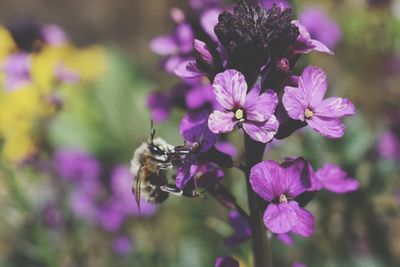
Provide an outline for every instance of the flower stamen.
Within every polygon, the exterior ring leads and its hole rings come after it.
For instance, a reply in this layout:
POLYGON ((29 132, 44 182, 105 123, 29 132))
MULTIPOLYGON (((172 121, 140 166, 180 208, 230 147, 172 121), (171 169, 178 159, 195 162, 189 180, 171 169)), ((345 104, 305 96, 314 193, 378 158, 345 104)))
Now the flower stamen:
POLYGON ((307 108, 304 113, 305 117, 308 119, 312 117, 314 115, 313 111, 307 108))
POLYGON ((244 113, 242 109, 237 109, 235 112, 234 116, 236 117, 234 118, 240 121, 244 121, 244 113))
POLYGON ((281 194, 279 198, 279 203, 283 203, 281 202, 287 203, 288 201, 286 195, 282 194, 281 194))

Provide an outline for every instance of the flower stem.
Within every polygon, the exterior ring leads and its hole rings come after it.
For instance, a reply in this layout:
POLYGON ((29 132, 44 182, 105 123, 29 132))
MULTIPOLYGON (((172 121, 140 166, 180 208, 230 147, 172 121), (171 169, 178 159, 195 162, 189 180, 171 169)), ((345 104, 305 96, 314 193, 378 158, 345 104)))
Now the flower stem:
POLYGON ((263 202, 259 196, 254 192, 251 186, 249 177, 251 168, 256 164, 262 161, 265 148, 265 144, 260 143, 253 140, 245 133, 245 140, 246 162, 247 167, 246 178, 247 189, 250 217, 250 223, 252 231, 252 247, 254 259, 254 267, 272 267, 272 263, 271 250, 265 227, 263 221, 263 206, 263 202))

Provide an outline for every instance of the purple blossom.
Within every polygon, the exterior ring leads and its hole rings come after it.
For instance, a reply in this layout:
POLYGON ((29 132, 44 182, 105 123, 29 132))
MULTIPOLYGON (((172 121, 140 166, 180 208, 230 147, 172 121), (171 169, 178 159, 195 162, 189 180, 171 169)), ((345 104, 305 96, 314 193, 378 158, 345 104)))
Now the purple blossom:
POLYGON ((133 245, 132 239, 125 235, 121 235, 117 237, 116 237, 113 242, 113 248, 114 252, 120 255, 124 255, 128 254, 132 251, 133 245))
POLYGON ((169 116, 171 111, 171 104, 170 97, 168 92, 164 92, 159 91, 150 93, 147 99, 147 105, 150 110, 151 110, 151 116, 153 120, 157 123, 162 122, 168 119, 169 116))
POLYGON ((242 127, 247 134, 254 140, 265 143, 271 140, 277 131, 279 124, 276 118, 273 114, 275 110, 278 100, 276 93, 272 90, 268 90, 264 93, 260 94, 260 87, 256 86, 246 96, 247 90, 247 84, 243 75, 239 72, 235 70, 227 70, 216 75, 213 85, 215 95, 218 102, 222 108, 213 112, 209 117, 208 124, 211 131, 215 133, 224 133, 232 131, 235 126, 242 127))
POLYGON ((219 141, 215 143, 215 146, 217 150, 232 157, 235 157, 238 153, 238 152, 235 146, 231 143, 224 141, 219 141))
POLYGON ((230 236, 225 239, 225 244, 229 246, 235 246, 247 240, 251 237, 251 228, 247 221, 241 216, 239 212, 235 210, 236 211, 231 211, 229 214, 229 218, 230 224, 233 228, 234 229, 234 233, 230 236))
POLYGON ((54 165, 57 172, 61 177, 70 180, 78 181, 91 180, 91 181, 97 179, 100 174, 101 169, 100 164, 94 157, 87 153, 80 151, 70 150, 66 149, 62 149, 57 151, 54 158, 54 165))
POLYGON ((124 207, 121 207, 121 205, 118 205, 119 203, 111 199, 96 209, 96 219, 98 224, 104 229, 108 231, 116 231, 120 228, 124 221, 126 217, 125 211, 124 207))
POLYGON ((294 262, 292 266, 293 267, 307 267, 307 266, 299 262, 294 262))
POLYGON ((214 264, 215 267, 239 267, 239 262, 233 258, 228 256, 222 256, 217 258, 214 264))
POLYGON ((201 9, 213 7, 218 6, 220 6, 222 1, 220 0, 190 0, 190 6, 194 9, 201 9))
POLYGON ((218 16, 224 11, 220 8, 210 8, 212 9, 208 9, 201 15, 200 22, 200 23, 204 31, 217 43, 218 39, 214 31, 215 26, 218 22, 218 16))
POLYGON ((184 163, 182 166, 178 167, 177 171, 176 180, 176 186, 181 189, 185 187, 188 182, 193 178, 197 171, 199 166, 198 167, 198 163, 197 159, 193 158, 184 163))
POLYGON ((48 24, 50 25, 45 25, 42 29, 42 34, 44 41, 48 44, 55 46, 61 46, 68 42, 68 37, 64 30, 60 27, 60 26, 52 24, 48 24))
POLYGON ((307 237, 311 236, 314 231, 315 220, 312 214, 307 210, 299 206, 295 198, 308 190, 310 183, 310 177, 305 176, 303 171, 304 165, 304 160, 300 158, 281 165, 274 161, 267 160, 257 164, 251 169, 250 178, 250 182, 253 189, 259 196, 269 202, 263 217, 264 223, 270 231, 277 234, 281 234, 291 232, 295 234, 307 237))
POLYGON ((311 38, 310 34, 307 29, 307 28, 302 25, 299 21, 295 20, 291 22, 298 27, 300 33, 294 45, 294 53, 297 54, 306 54, 315 51, 326 53, 332 55, 334 54, 325 44, 317 40, 311 38))
POLYGON ((85 189, 79 189, 77 190, 71 194, 69 201, 69 205, 71 210, 73 214, 79 218, 87 219, 87 220, 91 221, 96 217, 97 207, 96 203, 96 199, 94 195, 88 193, 85 189))
POLYGON ((343 136, 345 132, 345 127, 340 118, 343 116, 353 115, 355 112, 354 104, 346 98, 334 97, 323 99, 327 89, 326 73, 320 68, 312 66, 307 66, 299 79, 298 87, 285 86, 282 102, 290 118, 297 120, 305 121, 309 126, 322 135, 329 138, 339 138, 343 136))
POLYGON ((394 133, 390 131, 386 131, 379 137, 377 147, 377 151, 380 157, 384 159, 394 160, 392 161, 400 160, 400 140, 394 133))
POLYGON ((202 111, 200 112, 191 112, 184 116, 180 123, 179 130, 185 141, 185 143, 192 145, 195 144, 200 146, 198 152, 204 153, 211 148, 214 144, 217 138, 217 134, 210 131, 208 127, 208 111, 202 111))
POLYGON ((308 31, 312 37, 318 40, 324 44, 331 49, 333 49, 341 37, 341 30, 337 23, 332 20, 328 16, 324 11, 317 7, 312 7, 305 10, 300 14, 299 19, 301 23, 308 31))
POLYGON ((195 110, 209 104, 211 107, 216 108, 218 107, 218 103, 216 101, 212 86, 209 84, 197 84, 199 85, 194 85, 187 93, 185 97, 185 101, 187 106, 190 110, 195 110))
POLYGON ((327 164, 315 173, 316 181, 313 185, 312 191, 317 190, 325 189, 332 192, 337 193, 345 193, 357 190, 360 184, 357 180, 348 177, 346 172, 344 171, 338 166, 334 164, 330 163, 331 164, 327 164))
POLYGON ((294 243, 293 236, 288 233, 285 233, 281 234, 276 234, 277 239, 287 246, 292 246, 294 243))
POLYGON ((28 53, 14 53, 5 58, 2 66, 4 74, 4 78, 5 88, 8 91, 12 91, 17 89, 31 82, 30 67, 31 69, 31 59, 28 53))

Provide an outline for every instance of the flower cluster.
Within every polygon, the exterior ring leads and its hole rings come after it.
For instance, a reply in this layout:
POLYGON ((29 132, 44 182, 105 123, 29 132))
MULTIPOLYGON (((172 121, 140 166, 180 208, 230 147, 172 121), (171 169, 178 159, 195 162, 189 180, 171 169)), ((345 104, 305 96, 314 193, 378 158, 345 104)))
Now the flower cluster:
MULTIPOLYGON (((263 219, 265 226, 270 232, 281 235, 292 233, 306 237, 311 236, 315 229, 315 219, 312 213, 304 207, 307 203, 304 196, 314 195, 317 191, 324 189, 337 193, 348 193, 360 187, 358 181, 349 177, 339 166, 329 163, 316 171, 304 158, 290 158, 280 164, 272 160, 261 160, 266 145, 276 139, 284 139, 307 125, 320 135, 332 139, 341 138, 345 133, 345 127, 342 121, 343 117, 355 114, 354 104, 346 98, 325 96, 328 90, 327 74, 321 68, 309 65, 297 76, 294 67, 301 56, 315 51, 333 55, 332 49, 340 36, 340 29, 321 12, 310 10, 304 13, 298 21, 294 19, 289 5, 284 0, 278 3, 238 0, 233 8, 224 6, 218 1, 203 1, 203 5, 197 5, 197 1, 191 1, 193 9, 187 15, 178 9, 173 9, 171 14, 178 27, 172 34, 155 38, 151 44, 151 49, 164 57, 162 65, 166 71, 181 78, 180 84, 170 91, 153 92, 149 97, 148 104, 155 122, 165 121, 174 105, 189 111, 180 123, 180 132, 192 153, 177 170, 176 183, 178 188, 202 187, 212 194, 216 192, 224 174, 220 168, 235 166, 229 154, 217 150, 218 141, 227 140, 227 133, 237 130, 244 132, 246 143, 246 167, 251 190, 265 201, 258 205, 265 208, 263 219), (322 34, 316 23, 310 25, 308 17, 316 12, 322 27, 336 34, 331 40, 322 34), (258 154, 255 161, 252 154, 258 154)), ((242 211, 233 209, 230 214, 230 219, 236 233, 226 240, 227 245, 235 245, 249 238, 252 231, 242 211)), ((230 262, 231 258, 221 257, 216 262, 216 266, 225 266, 223 262, 230 262)))
POLYGON ((105 55, 103 49, 96 46, 80 49, 73 46, 65 32, 58 25, 43 25, 31 20, 22 20, 5 27, 0 27, 0 64, 1 68, 0 83, 0 137, 3 141, 2 157, 11 162, 20 162, 35 154, 39 150, 40 135, 37 130, 38 124, 42 122, 61 107, 66 88, 73 86, 78 86, 85 82, 97 78, 105 70, 105 55))

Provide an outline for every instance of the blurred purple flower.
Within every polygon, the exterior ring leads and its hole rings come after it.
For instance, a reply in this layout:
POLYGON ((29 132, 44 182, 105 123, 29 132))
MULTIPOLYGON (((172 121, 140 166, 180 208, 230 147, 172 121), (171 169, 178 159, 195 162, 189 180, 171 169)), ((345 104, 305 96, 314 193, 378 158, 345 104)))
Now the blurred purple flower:
POLYGON ((304 177, 303 172, 298 170, 303 170, 304 164, 304 160, 300 158, 281 165, 273 161, 268 160, 257 164, 251 169, 250 178, 250 182, 253 189, 259 196, 269 202, 263 217, 264 223, 270 231, 277 234, 281 234, 291 232, 306 237, 313 235, 315 224, 315 220, 313 216, 308 210, 301 208, 295 198, 301 194, 307 191, 309 187, 305 184, 310 184, 310 177, 304 177))
POLYGON ((224 11, 220 8, 212 8, 207 10, 202 14, 200 19, 200 23, 204 31, 216 42, 218 42, 218 39, 214 31, 215 26, 218 22, 218 16, 224 11))
POLYGON ((277 239, 287 246, 292 246, 294 243, 293 237, 288 233, 285 233, 281 234, 276 234, 277 239))
POLYGON ((299 79, 298 87, 285 86, 284 92, 285 91, 282 99, 284 106, 290 118, 307 122, 309 126, 322 135, 329 138, 339 138, 343 136, 345 132, 345 127, 340 118, 344 116, 353 115, 355 112, 354 104, 346 98, 334 97, 323 99, 327 89, 326 73, 320 68, 312 66, 307 66, 299 79))
POLYGON ((233 227, 234 231, 233 235, 232 235, 224 240, 225 244, 229 246, 235 246, 247 240, 251 237, 251 228, 248 222, 241 216, 239 212, 235 210, 236 211, 232 211, 229 213, 229 217, 230 225, 233 227))
POLYGON ((293 267, 307 267, 307 266, 299 262, 294 262, 292 266, 293 267))
POLYGON ((55 46, 59 46, 64 45, 67 41, 68 43, 68 38, 65 32, 60 26, 52 24, 47 25, 43 26, 42 30, 42 34, 44 41, 48 44, 55 46))
POLYGON ((224 141, 219 141, 215 143, 215 146, 217 150, 232 157, 235 157, 238 153, 236 147, 231 143, 224 141))
POLYGON ((101 169, 100 163, 91 155, 85 152, 65 149, 61 149, 56 152, 54 159, 54 165, 57 172, 61 177, 68 180, 81 181, 87 180, 93 181, 99 177, 101 169))
POLYGON ((220 0, 190 0, 190 6, 194 9, 203 9, 218 6, 220 6, 222 1, 220 0))
POLYGON ((194 85, 187 93, 185 98, 187 107, 191 110, 195 110, 200 108, 203 107, 208 104, 212 107, 214 108, 218 107, 218 105, 216 101, 212 86, 209 84, 200 84, 198 85, 194 85))
POLYGON ((94 196, 83 189, 79 189, 75 191, 70 195, 69 205, 74 215, 80 218, 87 219, 91 221, 95 218, 97 210, 97 206, 95 196, 94 196))
POLYGON ((12 91, 31 82, 30 70, 31 64, 31 59, 28 53, 15 53, 8 56, 4 59, 3 66, 5 89, 8 91, 12 91))
POLYGON ((64 83, 69 84, 75 84, 79 82, 80 78, 79 73, 76 71, 68 68, 62 64, 58 64, 55 69, 55 75, 58 80, 64 83))
POLYGON ((117 237, 116 237, 113 242, 113 248, 114 252, 120 255, 124 255, 128 254, 132 251, 133 247, 133 244, 132 239, 125 235, 121 235, 117 237))
POLYGON ((352 178, 348 177, 346 172, 342 170, 339 166, 334 164, 330 163, 320 169, 315 173, 317 182, 312 187, 311 191, 324 189, 336 193, 345 193, 357 190, 360 185, 358 181, 352 178))
POLYGON ((154 92, 150 93, 147 99, 147 105, 150 110, 152 115, 151 116, 153 120, 157 123, 163 122, 163 121, 167 120, 170 114, 171 110, 171 103, 170 99, 169 92, 165 92, 157 91, 158 92, 154 92))
POLYGON ((396 136, 393 132, 389 131, 386 131, 379 137, 377 147, 377 151, 379 155, 381 158, 395 161, 399 161, 400 159, 400 138, 396 136))
POLYGON ((233 258, 228 256, 222 256, 217 258, 214 264, 215 267, 239 267, 239 262, 233 258))
POLYGON ((97 208, 96 215, 96 219, 98 224, 103 228, 108 231, 116 231, 120 228, 126 217, 126 215, 122 206, 117 204, 119 203, 111 199, 101 206, 97 208))
POLYGON ((162 56, 167 56, 166 60, 164 64, 165 69, 169 72, 173 72, 178 65, 186 60, 191 57, 190 54, 193 49, 193 44, 194 34, 192 28, 187 22, 183 22, 178 24, 173 34, 160 36, 152 40, 150 44, 150 47, 152 51, 162 56))
POLYGON ((60 225, 62 221, 62 214, 56 204, 52 201, 50 202, 48 202, 44 207, 43 212, 44 220, 46 225, 52 227, 56 227, 60 225))
POLYGON ((247 84, 243 75, 239 72, 235 70, 227 70, 216 75, 213 85, 215 95, 218 102, 223 108, 220 110, 216 110, 209 116, 208 125, 211 131, 215 133, 226 133, 232 131, 235 126, 242 127, 247 134, 254 140, 265 143, 271 140, 277 131, 279 124, 276 118, 273 114, 275 110, 278 100, 276 93, 272 90, 268 90, 264 93, 260 94, 260 87, 256 86, 247 95, 247 84))
POLYGON ((340 28, 337 23, 330 19, 324 11, 317 7, 312 7, 305 10, 300 14, 299 19, 302 25, 304 25, 312 37, 318 40, 324 44, 331 49, 333 49, 337 43, 341 38, 341 32, 340 28))
POLYGON ((310 34, 307 30, 299 21, 295 20, 291 22, 298 27, 300 33, 294 45, 294 53, 297 54, 306 54, 315 51, 326 53, 332 55, 334 54, 326 45, 319 41, 311 38, 310 34))

